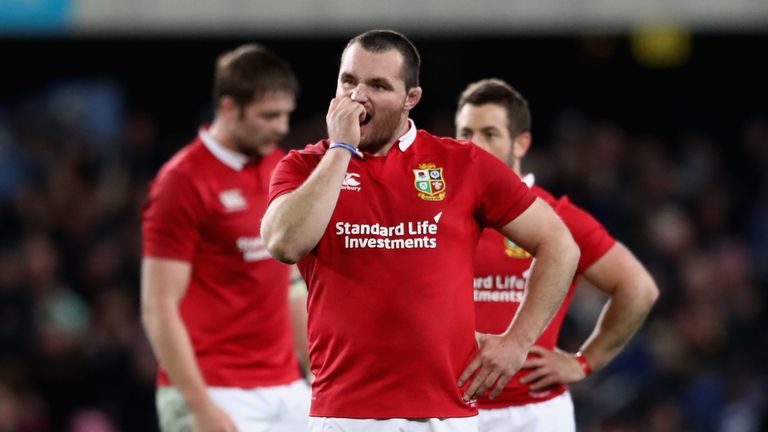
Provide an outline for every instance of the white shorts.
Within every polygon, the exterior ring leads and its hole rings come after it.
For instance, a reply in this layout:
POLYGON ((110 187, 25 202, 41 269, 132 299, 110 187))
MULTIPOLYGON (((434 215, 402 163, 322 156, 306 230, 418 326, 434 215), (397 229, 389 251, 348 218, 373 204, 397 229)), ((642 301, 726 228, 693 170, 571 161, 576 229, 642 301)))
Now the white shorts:
MULTIPOLYGON (((223 387, 209 387, 208 392, 213 402, 230 416, 240 432, 302 432, 307 430, 307 423, 310 401, 310 390, 308 384, 301 379, 286 385, 246 389, 223 387)), ((161 387, 157 389, 156 402, 161 431, 166 432, 191 432, 191 415, 177 387, 161 387)))
POLYGON ((479 431, 485 432, 576 432, 573 403, 570 394, 567 390, 562 394, 552 399, 543 402, 497 409, 480 409, 479 414, 479 431))
POLYGON ((362 419, 319 417, 310 417, 309 424, 309 432, 478 432, 477 416, 461 418, 450 418, 440 419, 436 418, 416 419, 405 419, 401 418, 387 419, 362 419))

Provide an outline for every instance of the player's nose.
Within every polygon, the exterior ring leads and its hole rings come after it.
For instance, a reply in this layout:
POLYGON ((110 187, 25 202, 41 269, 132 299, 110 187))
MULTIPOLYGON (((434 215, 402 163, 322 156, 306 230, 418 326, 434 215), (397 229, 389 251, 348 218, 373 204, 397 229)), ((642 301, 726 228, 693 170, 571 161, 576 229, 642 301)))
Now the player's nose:
POLYGON ((287 135, 290 129, 289 116, 285 115, 286 116, 280 116, 274 123, 274 132, 279 135, 283 136, 287 135))
POLYGON ((367 94, 363 88, 362 85, 357 85, 352 91, 350 95, 350 97, 353 101, 360 102, 365 102, 367 99, 367 94))

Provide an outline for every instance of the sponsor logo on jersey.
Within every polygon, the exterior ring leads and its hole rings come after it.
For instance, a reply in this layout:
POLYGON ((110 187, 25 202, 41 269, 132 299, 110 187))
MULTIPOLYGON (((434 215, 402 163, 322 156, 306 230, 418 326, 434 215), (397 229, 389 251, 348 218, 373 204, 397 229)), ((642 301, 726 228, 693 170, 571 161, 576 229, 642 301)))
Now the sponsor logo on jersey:
POLYGON ((425 220, 402 222, 393 225, 354 223, 340 221, 335 223, 335 234, 343 239, 343 247, 347 249, 431 249, 437 248, 438 240, 439 223, 443 212, 439 212, 431 220, 425 220))
POLYGON ((229 212, 243 210, 247 208, 247 202, 239 189, 228 189, 220 192, 219 197, 221 203, 225 209, 229 212))
POLYGON ((361 184, 359 180, 361 174, 347 172, 344 179, 343 179, 341 188, 342 190, 359 191, 361 190, 361 184))
POLYGON ((443 174, 443 168, 439 167, 432 163, 419 164, 418 169, 413 169, 414 177, 414 186, 418 192, 418 197, 424 200, 431 201, 440 201, 444 199, 446 194, 446 183, 443 174))
POLYGON ((262 261, 260 260, 270 259, 271 257, 263 243, 263 240, 259 237, 239 237, 236 241, 236 245, 243 255, 244 262, 262 261))
POLYGON ((532 257, 529 253, 519 246, 510 240, 506 238, 504 239, 505 247, 505 254, 509 257, 519 259, 526 259, 532 257))
POLYGON ((499 274, 483 276, 476 276, 474 279, 474 302, 501 302, 522 303, 526 297, 528 283, 531 273, 531 266, 520 274, 499 274))

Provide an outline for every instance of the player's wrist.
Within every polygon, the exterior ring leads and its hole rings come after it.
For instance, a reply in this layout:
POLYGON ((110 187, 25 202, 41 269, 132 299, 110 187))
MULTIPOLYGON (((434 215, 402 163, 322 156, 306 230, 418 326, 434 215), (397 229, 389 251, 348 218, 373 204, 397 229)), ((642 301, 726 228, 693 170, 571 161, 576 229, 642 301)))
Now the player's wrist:
POLYGON ((362 159, 364 157, 362 152, 355 146, 346 142, 342 141, 337 141, 335 140, 330 143, 328 150, 337 149, 342 149, 348 151, 353 157, 357 157, 362 159))
POLYGON ((214 404, 207 391, 207 387, 202 389, 188 391, 183 393, 184 400, 189 409, 196 412, 203 411, 210 409, 214 404))
POLYGON ((589 376, 594 372, 589 362, 581 351, 579 351, 574 354, 575 358, 580 367, 584 374, 585 378, 589 376))
POLYGON ((511 347, 517 351, 525 352, 527 353, 531 348, 535 344, 536 340, 531 338, 523 332, 519 332, 512 330, 508 331, 501 335, 504 344, 511 347))

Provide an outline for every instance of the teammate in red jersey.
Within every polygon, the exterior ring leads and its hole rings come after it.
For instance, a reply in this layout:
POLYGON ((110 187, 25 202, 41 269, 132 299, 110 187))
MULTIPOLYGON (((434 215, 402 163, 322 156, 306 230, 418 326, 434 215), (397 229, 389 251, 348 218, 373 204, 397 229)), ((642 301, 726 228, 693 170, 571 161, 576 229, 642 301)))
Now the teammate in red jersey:
POLYGON ((270 203, 261 226, 268 251, 283 262, 296 262, 309 287, 309 329, 311 366, 314 377, 310 423, 311 431, 477 431, 475 399, 489 390, 500 391, 522 364, 526 354, 562 301, 578 261, 578 249, 564 225, 548 205, 535 197, 509 168, 478 147, 418 130, 408 116, 421 97, 418 76, 420 58, 413 44, 401 34, 383 29, 359 34, 348 43, 342 55, 336 94, 327 112, 328 139, 290 153, 276 168, 270 188, 270 203), (502 336, 488 336, 475 343, 472 292, 474 250, 482 227, 493 227, 536 253, 538 260, 531 277, 531 294, 514 323, 502 336))
POLYGON ((154 180, 142 216, 143 227, 142 304, 144 326, 160 364, 157 398, 158 411, 162 431, 300 431, 306 429, 310 389, 300 377, 289 314, 289 267, 270 258, 260 235, 260 220, 266 208, 269 179, 277 163, 286 154, 275 145, 287 134, 298 85, 289 64, 259 45, 245 45, 222 55, 216 63, 214 89, 215 117, 209 128, 201 128, 198 137, 167 162, 154 180))
MULTIPOLYGON (((534 432, 547 431, 575 431, 575 425, 572 402, 566 384, 582 380, 592 371, 603 367, 616 356, 643 322, 658 295, 656 285, 644 267, 624 245, 615 241, 598 221, 564 197, 557 199, 534 184, 534 175, 528 174, 523 179, 533 192, 555 209, 571 232, 581 252, 578 268, 565 301, 532 349, 523 369, 511 379, 498 398, 480 398, 480 430, 487 432, 518 431, 534 432), (558 334, 580 274, 610 297, 592 334, 577 353, 568 353, 556 348, 558 334)), ((521 175, 521 161, 529 149, 532 139, 530 131, 531 118, 527 102, 516 90, 501 80, 487 79, 470 84, 460 97, 455 121, 458 138, 471 140, 510 166, 517 174, 521 175)), ((525 297, 533 258, 524 248, 495 231, 484 229, 475 256, 475 306, 478 332, 494 334, 504 331, 510 319, 515 316, 525 297)))

